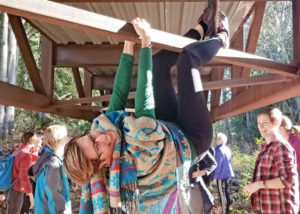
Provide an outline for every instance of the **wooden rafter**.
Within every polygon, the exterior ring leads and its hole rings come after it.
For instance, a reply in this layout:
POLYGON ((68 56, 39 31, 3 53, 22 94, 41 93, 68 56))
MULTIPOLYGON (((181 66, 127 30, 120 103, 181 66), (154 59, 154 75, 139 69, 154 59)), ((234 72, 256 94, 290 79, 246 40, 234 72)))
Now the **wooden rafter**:
POLYGON ((215 121, 220 120, 253 110, 261 107, 285 100, 289 98, 295 97, 300 95, 300 78, 297 78, 289 82, 272 84, 257 86, 252 87, 242 92, 225 103, 211 111, 212 120, 215 121))
POLYGON ((39 73, 39 69, 38 69, 33 56, 24 28, 20 17, 17 17, 12 15, 8 15, 11 26, 14 33, 17 41, 26 67, 33 86, 36 92, 43 94, 46 94, 44 86, 39 73))
MULTIPOLYGON (((219 89, 220 90, 215 90, 211 91, 211 99, 210 110, 214 109, 219 106, 220 100, 221 90, 219 89)), ((224 69, 212 69, 211 74, 211 81, 218 81, 223 80, 224 76, 224 69)))
POLYGON ((299 0, 294 0, 292 1, 293 15, 293 49, 294 59, 298 66, 298 69, 300 66, 300 12, 299 14, 300 8, 300 4, 299 0))
POLYGON ((44 36, 42 36, 42 44, 41 63, 41 78, 43 82, 45 90, 47 96, 51 99, 53 98, 54 82, 54 75, 53 58, 53 46, 52 41, 51 41, 47 38, 44 36))
MULTIPOLYGON (((231 48, 235 49, 236 50, 243 51, 244 47, 244 33, 243 29, 241 30, 240 30, 236 38, 232 44, 231 43, 231 48)), ((233 66, 231 69, 231 79, 236 79, 241 77, 242 75, 242 69, 244 69, 240 66, 233 66)), ((238 93, 238 92, 237 88, 232 88, 231 91, 231 96, 233 97, 237 95, 238 93)))
POLYGON ((73 72, 74 79, 78 94, 79 98, 81 98, 85 97, 84 89, 82 83, 80 75, 79 70, 78 68, 72 68, 72 72, 73 72))
MULTIPOLYGON (((248 53, 253 54, 255 54, 259 36, 262 23, 264 15, 265 8, 266 6, 266 2, 255 2, 253 6, 255 7, 254 15, 253 16, 251 26, 248 35, 248 37, 245 51, 248 53)), ((251 68, 245 68, 245 66, 242 70, 240 78, 241 77, 249 77, 251 70, 251 68)), ((237 94, 244 90, 246 88, 240 88, 235 91, 237 94)))
MULTIPOLYGON (((82 104, 87 103, 85 104, 96 102, 100 102, 109 101, 111 97, 111 95, 104 95, 102 96, 90 97, 74 99, 70 100, 60 101, 54 102, 53 107, 58 107, 64 105, 69 105, 82 104)), ((135 96, 135 92, 130 92, 128 96, 128 99, 133 99, 135 96)))
POLYGON ((99 114, 98 112, 89 110, 79 109, 71 110, 60 108, 51 108, 51 100, 48 96, 35 92, 28 90, 0 81, 0 85, 1 91, 6 93, 0 93, 0 104, 9 106, 13 106, 24 109, 29 110, 54 114, 62 116, 88 120, 90 121, 99 114))
MULTIPOLYGON (((54 54, 53 65, 57 67, 117 67, 119 64, 120 56, 123 49, 123 45, 109 45, 105 44, 101 45, 80 45, 70 44, 68 45, 59 45, 55 46, 54 54)), ((213 61, 209 63, 208 62, 207 66, 214 67, 230 67, 231 64, 213 61)), ((134 53, 135 62, 135 66, 137 66, 139 58, 139 47, 136 47, 134 53)), ((160 49, 152 48, 154 53, 160 49)))
MULTIPOLYGON (((72 7, 55 3, 53 2, 37 0, 22 0, 21 2, 17 0, 1 0, 0 5, 0 10, 9 13, 41 21, 75 29, 94 32, 105 36, 109 36, 125 40, 130 40, 139 43, 140 41, 134 30, 132 25, 124 21, 90 12, 72 7)), ((272 72, 279 73, 283 75, 290 75, 295 76, 297 72, 296 66, 288 65, 257 57, 255 55, 247 56, 254 59, 246 59, 242 57, 235 57, 233 51, 229 49, 227 50, 221 50, 214 59, 223 62, 230 63, 241 66, 265 70, 272 72)), ((163 48, 175 51, 180 51, 185 46, 195 41, 195 40, 176 35, 153 29, 151 31, 151 37, 154 45, 155 45, 159 48, 163 48)), ((240 56, 246 56, 241 51, 240 53, 234 53, 240 56)))

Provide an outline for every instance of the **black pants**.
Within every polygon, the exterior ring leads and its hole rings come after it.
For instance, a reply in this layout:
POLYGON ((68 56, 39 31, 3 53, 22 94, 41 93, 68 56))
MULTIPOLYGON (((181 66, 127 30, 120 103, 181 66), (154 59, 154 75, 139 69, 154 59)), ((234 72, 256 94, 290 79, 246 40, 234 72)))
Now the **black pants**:
POLYGON ((221 202, 222 208, 222 214, 227 214, 229 213, 229 209, 231 201, 230 202, 229 186, 230 178, 226 178, 228 179, 217 180, 217 186, 221 202))
MULTIPOLYGON (((155 104, 155 110, 156 118, 162 120, 170 122, 176 122, 183 131, 186 136, 191 140, 195 147, 197 155, 200 155, 207 151, 211 144, 212 136, 212 124, 206 102, 202 86, 200 74, 198 69, 200 65, 203 65, 210 61, 216 54, 221 47, 221 45, 218 40, 213 39, 205 42, 196 42, 191 44, 184 48, 180 55, 179 53, 163 50, 153 56, 153 84, 155 104), (175 91, 172 84, 170 71, 172 66, 176 64, 177 61, 177 74, 178 96, 176 96, 175 91)), ((192 29, 184 36, 200 40, 200 35, 197 31, 192 29)))

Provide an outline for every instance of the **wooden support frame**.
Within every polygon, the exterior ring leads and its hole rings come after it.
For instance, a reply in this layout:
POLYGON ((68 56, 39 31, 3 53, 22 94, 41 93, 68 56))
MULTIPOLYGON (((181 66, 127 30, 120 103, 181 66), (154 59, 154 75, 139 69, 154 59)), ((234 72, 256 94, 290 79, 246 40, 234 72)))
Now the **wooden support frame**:
POLYGON ((84 91, 85 97, 91 97, 92 95, 92 80, 93 76, 92 73, 85 68, 84 71, 84 91))
POLYGON ((99 112, 89 110, 79 109, 72 110, 60 108, 59 107, 55 108, 51 107, 51 100, 48 96, 35 92, 28 90, 0 81, 0 86, 1 90, 5 91, 5 93, 0 93, 0 104, 9 106, 13 106, 24 109, 29 110, 54 114, 62 116, 70 117, 78 119, 84 119, 90 121, 97 116, 98 116, 99 112))
POLYGON ((41 78, 43 82, 45 90, 47 96, 51 99, 53 98, 54 88, 54 68, 52 64, 53 64, 53 43, 49 39, 44 36, 42 36, 42 44, 41 63, 41 78))
POLYGON ((297 63, 299 71, 300 71, 300 12, 299 14, 300 8, 300 4, 299 0, 294 0, 292 1, 293 19, 293 49, 294 61, 297 63))
POLYGON ((81 79, 79 71, 79 68, 72 68, 72 72, 73 72, 74 79, 78 94, 79 98, 81 98, 85 97, 85 94, 81 79))
MULTIPOLYGON (((254 13, 250 29, 248 35, 248 37, 245 51, 248 53, 253 54, 255 54, 259 36, 262 23, 264 15, 265 8, 266 6, 266 2, 255 2, 253 6, 254 7, 255 7, 254 13)), ((251 72, 251 68, 245 68, 245 66, 242 70, 241 76, 239 77, 249 77, 249 76, 251 72)), ((236 95, 237 94, 246 89, 244 88, 239 88, 235 90, 236 95)))
MULTIPOLYGON (((103 102, 110 101, 111 95, 104 95, 100 96, 90 97, 74 99, 62 101, 57 101, 53 103, 53 107, 59 107, 65 105, 70 105, 83 104, 87 104, 95 102, 103 102)), ((128 99, 132 99, 135 98, 135 92, 130 92, 128 96, 128 99)))
POLYGON ((11 26, 14 33, 24 61, 26 67, 34 88, 36 92, 43 94, 46 94, 41 77, 33 56, 24 28, 20 17, 15 16, 11 15, 8 15, 11 26))
MULTIPOLYGON (((242 30, 244 29, 240 30, 234 41, 231 46, 232 48, 236 50, 243 51, 244 47, 244 30, 242 30)), ((239 66, 233 66, 231 69, 231 79, 236 79, 241 77, 242 76, 242 72, 243 68, 239 66)), ((237 95, 238 94, 238 90, 237 88, 233 88, 231 89, 232 97, 233 97, 237 95)))
MULTIPOLYGON (((123 45, 110 45, 106 44, 100 45, 80 45, 70 44, 68 45, 56 45, 54 50, 54 54, 53 65, 56 67, 117 67, 119 64, 121 54, 123 50, 123 45)), ((213 61, 205 65, 211 67, 230 67, 231 64, 213 61)), ((135 47, 134 54, 135 62, 134 66, 138 65, 140 47, 135 47)), ((160 50, 153 47, 153 53, 157 52, 160 50)))
POLYGON ((237 96, 211 111, 212 120, 214 121, 221 120, 226 118, 235 116, 239 114, 254 110, 258 108, 288 99, 293 97, 300 96, 300 78, 297 78, 289 82, 272 84, 257 86, 252 87, 242 92, 237 96))
MULTIPOLYGON (((97 14, 72 7, 47 1, 33 0, 22 0, 22 2, 15 0, 1 0, 0 5, 0 10, 9 13, 16 15, 23 16, 30 19, 36 19, 40 21, 72 28, 73 29, 88 31, 125 40, 133 41, 139 43, 140 41, 134 30, 132 25, 121 20, 97 14)), ((275 62, 264 58, 253 56, 250 64, 248 59, 244 59, 240 57, 234 57, 232 50, 228 49, 229 50, 222 50, 216 55, 215 59, 221 62, 230 63, 240 66, 265 70, 290 76, 297 76, 297 70, 296 66, 275 62)), ((151 31, 151 37, 154 45, 155 45, 159 48, 163 48, 174 51, 180 51, 185 46, 195 41, 195 40, 180 36, 153 29, 151 31)), ((238 56, 246 56, 241 51, 238 56)))
MULTIPOLYGON (((211 97, 210 110, 217 108, 219 106, 221 93, 221 89, 217 90, 215 90, 211 91, 211 97)), ((211 74, 211 81, 218 81, 223 80, 224 76, 224 69, 212 69, 211 74)))

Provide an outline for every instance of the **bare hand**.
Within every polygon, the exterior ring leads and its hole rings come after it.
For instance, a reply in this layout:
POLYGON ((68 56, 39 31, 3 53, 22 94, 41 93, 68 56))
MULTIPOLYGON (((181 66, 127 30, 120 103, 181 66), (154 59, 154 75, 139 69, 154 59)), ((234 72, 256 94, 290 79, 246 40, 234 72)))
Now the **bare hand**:
POLYGON ((150 25, 145 19, 141 19, 138 17, 134 19, 133 18, 132 23, 137 34, 138 34, 142 41, 142 47, 146 47, 150 46, 151 42, 151 38, 150 33, 151 29, 150 25))
POLYGON ((217 185, 217 180, 215 179, 213 179, 213 184, 216 185, 217 185))
POLYGON ((4 201, 5 199, 5 198, 4 194, 0 194, 0 201, 4 201))
POLYGON ((33 193, 28 193, 30 194, 26 194, 29 196, 30 200, 30 209, 33 209, 34 207, 34 202, 33 193))
POLYGON ((197 171, 192 174, 192 178, 201 177, 207 174, 206 173, 204 170, 199 170, 197 171))
POLYGON ((250 196, 254 193, 257 192, 261 187, 262 189, 261 182, 262 181, 256 181, 258 182, 251 183, 247 185, 244 187, 244 191, 246 195, 250 196))

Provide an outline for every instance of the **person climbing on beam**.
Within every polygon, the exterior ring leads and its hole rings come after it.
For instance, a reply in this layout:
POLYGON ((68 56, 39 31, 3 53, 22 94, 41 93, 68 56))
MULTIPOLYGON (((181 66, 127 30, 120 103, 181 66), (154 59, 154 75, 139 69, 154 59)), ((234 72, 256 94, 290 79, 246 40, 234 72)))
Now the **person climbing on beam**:
POLYGON ((135 100, 135 115, 129 116, 124 110, 130 88, 130 83, 134 59, 133 55, 134 43, 125 40, 124 48, 115 79, 112 97, 106 114, 102 114, 94 120, 91 129, 82 135, 74 137, 65 147, 64 158, 65 169, 68 176, 72 181, 82 186, 80 213, 119 213, 123 212, 132 213, 187 213, 189 209, 189 183, 188 172, 191 161, 198 159, 207 151, 211 144, 212 132, 212 125, 203 92, 198 68, 211 60, 221 47, 225 47, 228 43, 229 36, 227 19, 224 13, 215 11, 215 7, 209 6, 200 17, 197 26, 185 35, 199 40, 207 36, 213 36, 210 40, 203 42, 195 42, 185 47, 180 54, 163 50, 152 57, 151 45, 150 24, 143 19, 137 18, 131 21, 141 41, 141 46, 138 71, 137 89, 135 100), (176 97, 170 77, 170 68, 177 62, 178 97, 176 97), (216 24, 211 19, 217 12, 219 19, 216 32, 210 25, 216 24))

